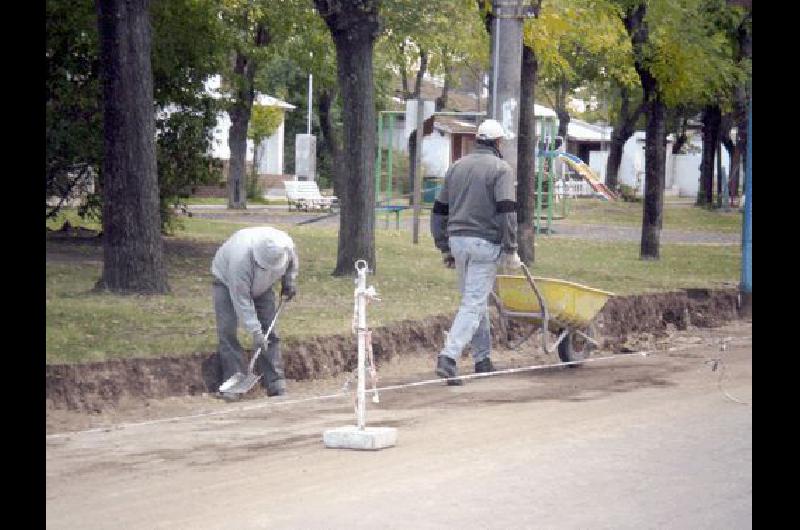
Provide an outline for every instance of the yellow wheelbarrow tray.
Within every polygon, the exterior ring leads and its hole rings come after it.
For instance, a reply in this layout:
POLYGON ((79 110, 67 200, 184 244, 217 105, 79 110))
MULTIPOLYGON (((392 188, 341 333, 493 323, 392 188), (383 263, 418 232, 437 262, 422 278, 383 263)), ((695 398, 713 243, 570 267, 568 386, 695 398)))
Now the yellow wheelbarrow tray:
POLYGON ((540 323, 543 331, 553 331, 559 335, 552 347, 548 347, 548 332, 542 332, 543 350, 550 355, 557 347, 560 359, 567 362, 583 360, 585 353, 581 351, 580 345, 584 340, 596 346, 600 346, 594 338, 593 320, 614 293, 559 279, 538 277, 534 278, 523 263, 523 276, 497 274, 492 297, 499 313, 502 332, 507 338, 507 322, 509 318, 520 318, 540 323))

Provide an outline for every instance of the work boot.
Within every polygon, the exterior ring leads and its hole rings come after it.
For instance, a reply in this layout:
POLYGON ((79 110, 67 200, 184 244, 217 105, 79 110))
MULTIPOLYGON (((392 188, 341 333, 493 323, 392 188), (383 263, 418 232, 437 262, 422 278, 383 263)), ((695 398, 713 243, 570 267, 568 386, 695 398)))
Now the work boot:
POLYGON ((283 379, 272 381, 272 382, 268 384, 266 392, 268 397, 283 396, 286 392, 285 380, 283 379))
POLYGON ((482 360, 476 363, 475 364, 475 373, 486 373, 495 371, 495 368, 492 363, 490 358, 487 357, 482 360))
MULTIPOLYGON (((456 361, 445 355, 439 355, 437 361, 437 366, 435 372, 439 377, 446 378, 453 378, 458 376, 457 369, 457 365, 456 361)), ((463 385, 463 380, 459 379, 448 379, 447 384, 450 386, 456 386, 463 385)))
POLYGON ((241 398, 241 394, 229 392, 220 392, 216 395, 221 399, 222 399, 227 402, 233 402, 237 401, 241 398))
POLYGON ((259 359, 263 375, 262 383, 266 390, 267 396, 271 397, 285 395, 286 389, 282 357, 281 355, 280 340, 274 333, 271 333, 270 340, 266 353, 259 359))

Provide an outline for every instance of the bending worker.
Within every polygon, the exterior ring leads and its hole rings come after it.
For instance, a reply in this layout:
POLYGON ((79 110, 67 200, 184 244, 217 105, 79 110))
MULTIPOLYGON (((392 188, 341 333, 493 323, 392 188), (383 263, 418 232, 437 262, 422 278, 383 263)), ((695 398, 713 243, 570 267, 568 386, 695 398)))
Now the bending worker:
MULTIPOLYGON (((218 353, 224 382, 238 372, 245 372, 243 361, 243 350, 237 338, 238 321, 253 338, 253 349, 264 348, 258 359, 256 370, 262 374, 261 382, 268 396, 284 395, 286 389, 280 347, 280 340, 273 326, 268 337, 263 336, 276 314, 275 294, 272 286, 281 280, 281 296, 288 301, 296 295, 296 281, 299 264, 293 241, 289 235, 275 228, 263 226, 242 229, 233 234, 216 252, 211 269, 213 276, 213 298, 219 344, 218 353)), ((226 393, 220 396, 226 399, 237 399, 239 394, 226 393)))
MULTIPOLYGON (((447 336, 444 347, 437 358, 436 373, 439 377, 452 378, 458 376, 457 361, 466 345, 470 343, 476 373, 489 372, 494 370, 491 360, 491 334, 487 303, 495 278, 498 265, 507 268, 518 268, 521 264, 517 251, 516 185, 513 170, 500 153, 501 140, 507 136, 500 123, 489 118, 479 126, 474 151, 455 162, 447 171, 442 189, 434 203, 431 221, 431 231, 437 248, 442 251, 444 264, 457 270, 461 299, 460 306, 447 336)), ((460 379, 447 381, 452 385, 462 384, 460 379)))

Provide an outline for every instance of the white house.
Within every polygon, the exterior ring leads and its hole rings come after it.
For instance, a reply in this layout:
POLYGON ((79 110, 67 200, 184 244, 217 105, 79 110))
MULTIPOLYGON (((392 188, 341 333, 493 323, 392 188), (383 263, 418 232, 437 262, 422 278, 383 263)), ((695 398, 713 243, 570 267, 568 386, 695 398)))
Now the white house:
MULTIPOLYGON (((260 175, 282 175, 284 171, 284 120, 282 119, 278 129, 269 137, 262 142, 259 151, 259 159, 257 163, 257 170, 260 175)), ((217 123, 213 132, 211 155, 215 158, 225 161, 230 159, 230 151, 228 143, 228 138, 231 121, 227 112, 222 111, 217 114, 217 123)), ((259 105, 277 107, 285 112, 293 110, 295 106, 273 97, 257 93, 255 98, 254 105, 259 105)), ((206 82, 206 91, 216 98, 225 97, 220 90, 221 82, 221 76, 214 76, 206 82)), ((254 142, 248 138, 246 160, 252 163, 254 154, 254 142)))
MULTIPOLYGON (((667 139, 667 148, 665 176, 665 195, 688 197, 696 197, 699 188, 700 170, 702 155, 702 136, 696 131, 689 131, 685 154, 672 154, 673 136, 669 135, 667 139)), ((638 131, 624 144, 623 155, 618 175, 619 183, 634 187, 638 194, 643 194, 645 189, 645 131, 638 131)), ((590 152, 590 159, 589 164, 595 172, 605 180, 608 151, 604 150, 590 152)), ((722 154, 722 168, 729 176, 730 156, 723 147, 722 154)), ((714 168, 715 175, 717 166, 715 159, 714 168)))
MULTIPOLYGON (((457 116, 433 114, 433 100, 441 91, 428 83, 423 83, 423 96, 426 100, 424 136, 422 159, 425 177, 442 177, 451 163, 472 150, 478 123, 484 119, 485 100, 478 101, 476 95, 450 91, 451 107, 464 112, 457 116)), ((702 155, 702 138, 699 131, 690 129, 688 133, 689 139, 684 149, 685 154, 672 155, 673 136, 668 136, 665 181, 665 194, 674 196, 695 197, 699 188, 700 166, 702 155)), ((585 161, 601 179, 605 180, 608 153, 613 127, 593 124, 571 118, 568 128, 566 143, 562 148, 585 161)), ((640 195, 644 192, 645 180, 645 131, 637 131, 625 144, 619 172, 619 182, 635 188, 640 195)), ((415 130, 416 110, 415 102, 394 97, 394 105, 397 110, 394 130, 389 130, 388 121, 384 116, 382 145, 385 149, 390 145, 397 151, 407 153, 409 135, 415 130)), ((535 108, 537 138, 557 133, 558 117, 553 109, 537 104, 535 108)), ((722 166, 729 175, 730 160, 727 151, 722 149, 722 166)), ((556 164, 557 173, 564 171, 563 165, 556 164)))

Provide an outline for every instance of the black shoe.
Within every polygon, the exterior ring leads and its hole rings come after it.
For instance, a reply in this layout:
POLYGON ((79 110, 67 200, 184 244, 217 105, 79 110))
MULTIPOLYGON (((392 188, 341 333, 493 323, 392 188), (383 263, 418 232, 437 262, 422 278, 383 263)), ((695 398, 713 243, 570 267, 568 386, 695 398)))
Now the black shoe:
MULTIPOLYGON (((456 361, 445 355, 439 355, 437 360, 436 375, 443 378, 449 378, 458 377, 456 361)), ((448 379, 447 384, 451 386, 456 386, 463 385, 463 380, 459 379, 448 379)))
POLYGON ((266 392, 268 397, 274 397, 281 396, 285 395, 286 391, 285 382, 284 380, 278 380, 267 386, 266 392))
POLYGON ((475 373, 486 373, 495 371, 495 368, 491 361, 490 357, 485 357, 482 361, 475 363, 475 373))

